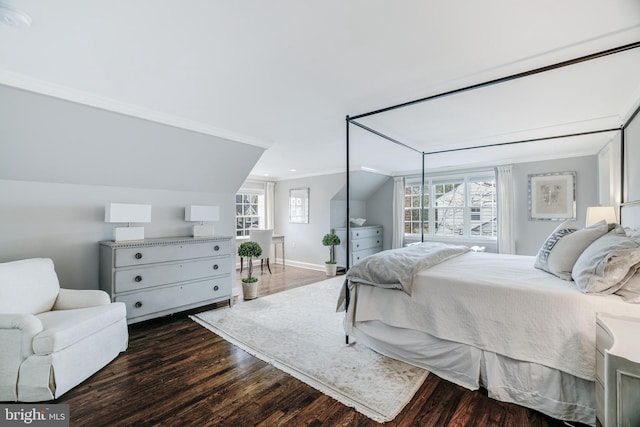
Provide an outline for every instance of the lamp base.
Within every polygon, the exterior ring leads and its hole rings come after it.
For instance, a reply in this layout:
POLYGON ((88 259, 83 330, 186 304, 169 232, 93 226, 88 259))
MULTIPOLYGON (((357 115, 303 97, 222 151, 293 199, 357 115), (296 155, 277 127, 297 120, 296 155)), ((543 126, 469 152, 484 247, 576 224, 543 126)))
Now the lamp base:
POLYGON ((129 241, 144 240, 144 227, 115 227, 114 230, 114 241, 118 242, 125 241, 129 241))
POLYGON ((213 225, 194 225, 193 228, 193 237, 212 237, 214 234, 214 229, 213 225))

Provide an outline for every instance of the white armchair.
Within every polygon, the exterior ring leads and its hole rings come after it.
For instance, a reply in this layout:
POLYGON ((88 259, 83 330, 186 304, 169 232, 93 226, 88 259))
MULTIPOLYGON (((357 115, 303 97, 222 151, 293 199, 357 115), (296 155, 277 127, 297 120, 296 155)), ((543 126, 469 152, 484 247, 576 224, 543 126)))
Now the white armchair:
POLYGON ((73 290, 60 288, 52 260, 39 258, 4 263, 0 263, 0 357, 0 401, 38 402, 57 398, 92 375, 111 361, 121 352, 127 349, 128 335, 125 304, 117 302, 112 304, 107 293, 99 290, 73 290))

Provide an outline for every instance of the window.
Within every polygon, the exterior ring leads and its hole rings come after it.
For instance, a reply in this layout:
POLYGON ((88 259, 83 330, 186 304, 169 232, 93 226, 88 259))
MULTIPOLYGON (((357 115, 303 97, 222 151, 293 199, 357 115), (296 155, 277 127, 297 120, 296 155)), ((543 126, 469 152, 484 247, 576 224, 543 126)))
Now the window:
POLYGON ((425 195, 421 206, 421 178, 408 179, 405 188, 405 237, 414 237, 421 234, 421 208, 424 218, 424 234, 428 236, 454 237, 453 236, 496 239, 497 233, 497 227, 496 223, 497 211, 495 176, 493 172, 481 173, 476 173, 468 175, 459 175, 451 177, 439 177, 425 178, 425 195))
POLYGON ((248 236, 250 228, 264 228, 265 216, 265 209, 264 196, 262 192, 244 191, 246 192, 236 193, 236 236, 248 236))

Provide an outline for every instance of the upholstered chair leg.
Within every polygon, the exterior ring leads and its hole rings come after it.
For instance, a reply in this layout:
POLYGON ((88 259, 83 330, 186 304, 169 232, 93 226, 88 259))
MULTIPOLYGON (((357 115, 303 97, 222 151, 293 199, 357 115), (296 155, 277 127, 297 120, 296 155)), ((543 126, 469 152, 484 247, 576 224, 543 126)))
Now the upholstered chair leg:
POLYGON ((267 258, 266 261, 267 267, 270 274, 271 274, 270 266, 269 262, 269 258, 267 258))

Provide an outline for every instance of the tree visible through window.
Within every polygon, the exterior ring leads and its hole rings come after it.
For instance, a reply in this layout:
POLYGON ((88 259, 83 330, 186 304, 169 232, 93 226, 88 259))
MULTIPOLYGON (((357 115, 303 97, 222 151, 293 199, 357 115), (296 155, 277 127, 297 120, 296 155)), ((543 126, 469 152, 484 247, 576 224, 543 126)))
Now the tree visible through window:
MULTIPOLYGON (((496 220, 497 216, 497 208, 495 179, 493 175, 476 174, 467 176, 457 176, 453 178, 432 178, 424 180, 426 188, 422 213, 424 217, 424 234, 435 236, 452 236, 496 238, 497 234, 496 220)), ((421 234, 421 184, 419 179, 408 179, 405 188, 405 236, 409 237, 421 234)))
POLYGON ((248 236, 251 228, 257 229, 262 227, 264 223, 264 196, 260 193, 253 193, 245 192, 245 193, 236 193, 236 236, 248 236))

